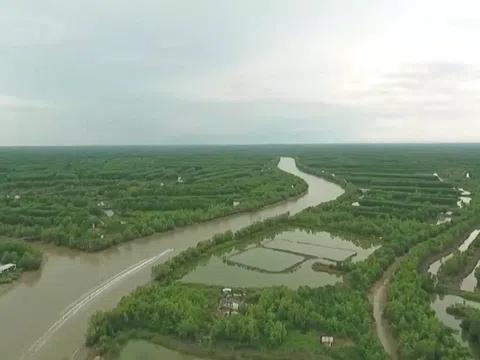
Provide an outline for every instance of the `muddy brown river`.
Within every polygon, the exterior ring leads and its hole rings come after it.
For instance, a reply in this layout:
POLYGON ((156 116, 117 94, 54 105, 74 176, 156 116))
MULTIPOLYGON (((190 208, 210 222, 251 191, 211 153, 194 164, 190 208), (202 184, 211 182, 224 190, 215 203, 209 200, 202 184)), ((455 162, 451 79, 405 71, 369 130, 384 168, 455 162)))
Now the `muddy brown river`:
POLYGON ((280 158, 279 168, 302 178, 308 183, 309 189, 307 194, 295 200, 288 201, 254 212, 235 215, 161 234, 157 234, 122 245, 116 248, 92 254, 49 246, 41 246, 45 253, 44 264, 40 272, 28 274, 20 282, 0 289, 0 359, 5 360, 47 360, 80 359, 84 350, 82 346, 89 317, 97 310, 104 310, 114 307, 122 297, 150 279, 150 270, 153 264, 162 262, 200 241, 210 238, 215 234, 229 230, 236 231, 255 222, 289 211, 293 214, 311 206, 335 199, 344 192, 340 187, 324 180, 304 173, 298 170, 292 158, 280 158))

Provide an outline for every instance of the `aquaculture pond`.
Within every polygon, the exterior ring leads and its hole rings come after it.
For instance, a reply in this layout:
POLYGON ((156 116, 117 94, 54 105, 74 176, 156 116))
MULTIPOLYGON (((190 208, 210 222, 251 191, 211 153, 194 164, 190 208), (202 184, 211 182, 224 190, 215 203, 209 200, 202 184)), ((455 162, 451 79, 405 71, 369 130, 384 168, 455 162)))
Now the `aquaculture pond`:
POLYGON ((444 297, 436 296, 435 300, 433 301, 431 306, 435 313, 437 318, 445 324, 443 325, 458 331, 453 335, 459 342, 465 346, 469 346, 468 342, 462 335, 460 326, 461 320, 454 317, 454 316, 447 313, 446 310, 449 306, 456 304, 464 304, 476 308, 480 308, 480 303, 472 301, 466 300, 458 296, 452 295, 445 295, 444 297))
POLYGON ((474 269, 463 279, 460 285, 460 289, 464 291, 468 291, 471 292, 475 291, 475 290, 477 286, 477 280, 475 276, 475 271, 480 265, 480 260, 479 260, 476 265, 474 269))
MULTIPOLYGON (((454 252, 452 252, 447 255, 438 260, 437 260, 430 265, 428 269, 428 272, 436 275, 438 272, 443 263, 451 258, 452 258, 454 252)), ((465 252, 478 235, 480 232, 480 230, 474 230, 458 248, 459 252, 465 252)))
POLYGON ((295 230, 281 233, 272 238, 267 238, 251 245, 226 250, 200 262, 191 272, 182 278, 183 282, 201 283, 221 286, 226 285, 238 287, 256 287, 285 285, 292 288, 297 288, 302 285, 315 286, 331 285, 342 281, 342 275, 312 271, 312 264, 319 261, 326 264, 335 264, 344 260, 359 261, 365 259, 379 247, 368 244, 361 245, 359 241, 355 243, 330 234, 326 232, 312 233, 300 230, 295 230))
POLYGON ((289 232, 281 233, 273 239, 265 241, 262 245, 266 248, 281 250, 296 253, 300 253, 331 261, 343 261, 350 259, 354 262, 360 261, 367 258, 380 246, 371 246, 371 243, 362 243, 357 240, 357 244, 350 241, 326 232, 311 233, 299 230, 289 232))
MULTIPOLYGON (((480 260, 479 260, 474 268, 463 280, 460 285, 461 290, 473 292, 477 286, 477 280, 475 276, 475 271, 480 265, 480 260)), ((475 230, 475 236, 479 236, 477 235, 480 234, 480 230, 475 230)))

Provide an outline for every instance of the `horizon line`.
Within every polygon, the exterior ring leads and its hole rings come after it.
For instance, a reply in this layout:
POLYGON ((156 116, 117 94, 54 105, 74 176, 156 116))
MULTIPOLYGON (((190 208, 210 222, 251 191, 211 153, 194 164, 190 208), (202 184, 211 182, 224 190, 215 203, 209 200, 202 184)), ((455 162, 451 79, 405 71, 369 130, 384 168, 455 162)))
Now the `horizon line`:
POLYGON ((247 146, 291 146, 326 145, 334 146, 347 145, 480 145, 480 142, 451 142, 445 141, 447 142, 347 142, 343 143, 321 142, 315 143, 311 142, 299 143, 243 143, 221 144, 210 143, 202 144, 189 143, 183 144, 79 144, 69 145, 65 144, 59 145, 9 145, 0 145, 0 148, 36 148, 40 147, 45 148, 70 148, 79 147, 83 148, 104 147, 206 147, 247 146))

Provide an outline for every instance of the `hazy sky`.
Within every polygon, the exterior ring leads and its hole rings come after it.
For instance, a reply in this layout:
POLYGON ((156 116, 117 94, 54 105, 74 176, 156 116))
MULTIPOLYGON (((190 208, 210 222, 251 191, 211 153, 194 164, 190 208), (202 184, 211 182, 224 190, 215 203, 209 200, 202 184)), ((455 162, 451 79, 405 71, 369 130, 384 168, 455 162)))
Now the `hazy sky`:
POLYGON ((0 12, 0 145, 224 143, 347 142, 393 142, 480 141, 480 5, 479 1, 445 0, 338 0, 332 1, 302 0, 3 0, 0 12))

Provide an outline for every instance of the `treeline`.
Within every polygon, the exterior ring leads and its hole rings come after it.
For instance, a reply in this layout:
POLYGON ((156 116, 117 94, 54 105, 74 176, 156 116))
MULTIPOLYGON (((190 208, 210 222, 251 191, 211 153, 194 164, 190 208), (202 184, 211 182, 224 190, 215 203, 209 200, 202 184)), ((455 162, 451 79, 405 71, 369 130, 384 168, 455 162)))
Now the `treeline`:
POLYGON ((9 149, 0 151, 0 174, 4 180, 0 186, 0 205, 4 210, 0 215, 0 235, 29 240, 35 240, 88 251, 96 251, 140 237, 240 212, 249 211, 303 194, 307 189, 307 184, 302 179, 277 169, 278 157, 270 152, 262 152, 255 148, 155 148, 82 148, 75 151, 61 148, 51 149, 9 149))
POLYGON ((458 223, 435 237, 421 243, 412 249, 401 263, 392 277, 388 290, 388 298, 385 313, 391 323, 399 342, 401 357, 405 359, 470 359, 471 355, 468 349, 463 348, 451 335, 451 330, 447 329, 435 316, 435 312, 430 307, 431 300, 428 293, 431 283, 430 276, 419 274, 418 270, 424 259, 434 253, 439 252, 458 243, 458 239, 464 238, 480 223, 480 215, 465 214, 458 223))
POLYGON ((423 194, 407 192, 397 191, 389 191, 373 189, 368 192, 367 197, 372 199, 390 201, 402 201, 412 203, 420 203, 424 202, 433 204, 446 205, 455 205, 458 200, 458 196, 460 195, 460 192, 452 193, 442 193, 435 196, 427 193, 423 193, 423 194))
MULTIPOLYGON (((395 217, 403 219, 416 219, 422 221, 430 221, 443 212, 456 211, 459 191, 454 189, 450 183, 437 181, 433 183, 431 181, 419 180, 419 176, 425 178, 425 175, 412 174, 415 183, 407 184, 407 174, 399 175, 399 178, 404 180, 384 179, 379 180, 375 178, 378 174, 378 170, 370 175, 366 172, 371 164, 365 164, 366 168, 361 168, 362 159, 358 158, 359 163, 357 171, 363 171, 361 181, 357 181, 357 177, 337 174, 335 169, 330 169, 331 173, 321 169, 321 165, 315 162, 311 163, 302 157, 297 163, 300 169, 313 175, 319 176, 343 186, 349 186, 356 195, 351 197, 352 201, 358 202, 359 206, 347 210, 345 206, 352 206, 344 203, 343 211, 350 211, 358 216, 373 217, 395 217), (359 191, 359 187, 365 187, 364 191, 359 191)), ((397 166, 388 176, 394 178, 398 165, 397 166)), ((342 169, 340 164, 338 169, 342 169)), ((427 175, 432 179, 432 175, 427 175)))
POLYGON ((455 250, 452 257, 448 259, 441 265, 437 276, 441 282, 446 282, 451 281, 455 279, 460 280, 473 270, 480 257, 480 235, 477 235, 466 251, 455 250))
POLYGON ((395 178, 395 175, 391 175, 391 178, 377 178, 376 175, 372 175, 368 176, 361 177, 351 176, 346 176, 344 177, 346 181, 354 183, 358 186, 362 186, 374 188, 378 186, 404 187, 427 188, 445 188, 450 189, 452 188, 451 184, 445 182, 441 182, 437 179, 432 176, 430 180, 425 179, 421 180, 414 178, 407 178, 403 176, 399 178, 395 178))
POLYGON ((460 327, 468 336, 468 340, 472 343, 478 347, 480 344, 480 310, 466 305, 460 304, 457 304, 450 306, 446 309, 447 313, 461 319, 460 327))
POLYGON ((441 145, 437 144, 427 145, 393 145, 389 144, 355 145, 334 144, 330 145, 300 146, 291 147, 290 154, 300 157, 305 165, 331 173, 360 175, 371 174, 378 178, 383 174, 413 177, 430 178, 435 173, 444 174, 446 169, 458 169, 464 179, 467 172, 474 178, 479 173, 480 167, 477 160, 480 153, 480 147, 476 144, 470 145, 448 144, 441 145))
POLYGON ((421 187, 423 188, 408 186, 377 186, 372 190, 375 191, 402 192, 407 194, 424 195, 426 199, 430 196, 458 196, 460 192, 452 188, 448 188, 444 187, 440 188, 433 188, 421 187))
POLYGON ((203 342, 205 346, 234 347, 236 354, 241 354, 242 349, 254 348, 280 349, 285 353, 296 354, 302 360, 301 353, 308 353, 310 358, 315 354, 327 353, 335 359, 360 359, 383 360, 387 358, 377 343, 372 338, 367 300, 359 293, 331 287, 313 289, 303 287, 296 291, 281 287, 266 288, 262 290, 253 303, 247 303, 236 316, 220 317, 213 316, 218 300, 209 288, 198 288, 175 283, 169 285, 140 287, 128 297, 124 297, 115 310, 104 313, 97 313, 91 318, 87 335, 87 344, 103 351, 114 349, 118 350, 118 340, 125 339, 122 334, 140 329, 147 330, 157 334, 172 336, 191 342, 203 342), (344 339, 355 339, 355 345, 336 350, 330 350, 318 344, 319 338, 315 335, 315 342, 307 349, 300 350, 296 344, 288 344, 287 339, 289 335, 313 332, 320 334, 329 334, 337 337, 337 341, 344 339), (117 340, 117 345, 111 342, 117 340))
POLYGON ((414 209, 395 207, 396 206, 387 206, 364 206, 356 207, 350 211, 358 216, 373 217, 379 217, 386 218, 393 217, 401 219, 414 219, 420 221, 426 222, 431 221, 437 217, 441 211, 441 210, 435 207, 426 207, 422 206, 414 209))

